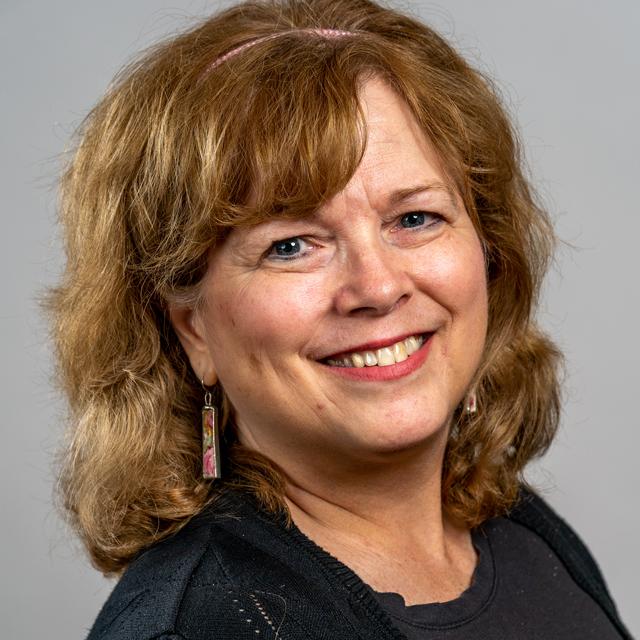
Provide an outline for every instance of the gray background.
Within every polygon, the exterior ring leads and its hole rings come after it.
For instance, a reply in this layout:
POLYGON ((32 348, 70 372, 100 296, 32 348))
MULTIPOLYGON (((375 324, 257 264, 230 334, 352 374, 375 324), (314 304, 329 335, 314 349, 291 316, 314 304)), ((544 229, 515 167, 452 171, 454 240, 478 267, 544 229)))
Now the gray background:
MULTIPOLYGON (((450 0, 436 4, 406 4, 453 39, 465 54, 498 79, 522 131, 535 181, 554 217, 560 236, 566 241, 549 276, 540 320, 565 351, 569 363, 562 431, 547 458, 531 467, 531 474, 550 501, 581 534, 600 563, 624 619, 636 635, 640 632, 637 542, 640 538, 637 491, 639 406, 637 363, 640 359, 637 286, 640 219, 636 187, 640 176, 639 143, 640 4, 635 0, 589 2, 546 0, 450 0)), ((50 385, 51 365, 44 324, 37 309, 36 297, 57 275, 62 261, 55 225, 55 178, 69 133, 103 91, 115 71, 139 49, 221 4, 178 0, 112 0, 108 3, 95 0, 0 0, 0 123, 0 176, 3 228, 0 255, 3 287, 0 326, 3 359, 1 393, 2 544, 0 548, 0 635, 8 640, 43 637, 68 640, 83 637, 113 585, 92 569, 54 511, 51 498, 53 482, 52 457, 61 436, 62 404, 50 385)))

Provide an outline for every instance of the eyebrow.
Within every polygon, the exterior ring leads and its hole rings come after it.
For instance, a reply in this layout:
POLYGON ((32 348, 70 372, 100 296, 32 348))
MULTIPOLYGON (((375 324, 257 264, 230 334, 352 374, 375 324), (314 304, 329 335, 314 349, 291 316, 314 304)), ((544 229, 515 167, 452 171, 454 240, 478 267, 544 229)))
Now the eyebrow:
MULTIPOLYGON (((425 192, 435 191, 444 193, 450 205, 455 209, 458 205, 458 198, 457 194, 450 186, 445 183, 437 181, 438 182, 428 182, 392 191, 388 196, 386 207, 390 209, 415 196, 425 192)), ((289 218, 273 218, 263 222, 279 223, 284 224, 294 222, 313 221, 318 219, 319 209, 300 218, 296 216, 289 218)), ((252 232, 264 226, 260 223, 248 227, 252 232)))
POLYGON ((388 198, 389 205, 394 206, 414 196, 427 191, 441 191, 446 194, 452 206, 455 206, 457 198, 455 193, 447 184, 440 182, 433 182, 413 186, 393 191, 388 198))

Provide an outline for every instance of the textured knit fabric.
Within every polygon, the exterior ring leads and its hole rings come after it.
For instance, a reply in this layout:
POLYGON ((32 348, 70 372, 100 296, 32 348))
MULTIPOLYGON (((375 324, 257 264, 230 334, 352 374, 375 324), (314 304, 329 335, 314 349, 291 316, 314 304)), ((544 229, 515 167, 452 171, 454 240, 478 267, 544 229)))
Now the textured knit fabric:
POLYGON ((460 596, 448 602, 406 606, 401 595, 393 593, 374 594, 397 626, 411 640, 434 638, 441 640, 513 640, 540 640, 564 638, 586 640, 620 640, 621 636, 600 606, 575 583, 559 559, 542 538, 528 528, 504 517, 489 520, 472 532, 472 540, 479 557, 470 585, 460 596))
MULTIPOLYGON (((180 532, 144 552, 132 563, 115 588, 99 615, 87 640, 242 640, 250 638, 327 640, 384 639, 404 640, 404 636, 377 601, 371 590, 353 571, 318 547, 295 527, 287 528, 284 523, 260 511, 247 496, 229 491, 223 500, 195 517, 180 532)), ((632 639, 619 618, 596 564, 576 535, 539 497, 523 490, 518 504, 508 517, 542 537, 564 565, 574 581, 596 602, 624 639, 632 639)), ((425 638, 439 637, 426 633, 425 638)))

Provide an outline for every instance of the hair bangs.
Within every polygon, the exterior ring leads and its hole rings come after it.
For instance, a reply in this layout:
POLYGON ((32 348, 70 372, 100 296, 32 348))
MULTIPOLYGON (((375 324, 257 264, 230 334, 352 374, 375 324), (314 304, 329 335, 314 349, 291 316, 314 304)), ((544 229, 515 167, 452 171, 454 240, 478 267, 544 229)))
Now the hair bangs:
POLYGON ((218 101, 216 113, 212 115, 217 156, 213 168, 213 191, 218 194, 211 208, 217 225, 230 226, 253 224, 281 215, 297 217, 308 215, 345 187, 360 163, 366 144, 365 120, 359 101, 360 74, 353 67, 341 64, 341 60, 348 52, 314 35, 286 34, 251 51, 241 53, 238 58, 222 64, 238 65, 234 74, 226 74, 223 88, 218 85, 215 69, 207 80, 217 93, 226 95, 222 113, 218 101))

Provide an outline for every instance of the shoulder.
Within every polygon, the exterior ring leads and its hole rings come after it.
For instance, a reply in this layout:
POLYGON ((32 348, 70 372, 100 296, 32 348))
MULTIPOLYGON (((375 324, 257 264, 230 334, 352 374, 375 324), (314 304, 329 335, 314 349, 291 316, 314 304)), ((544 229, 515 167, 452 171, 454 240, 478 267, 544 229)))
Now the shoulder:
POLYGON ((126 570, 98 615, 87 640, 116 640, 134 638, 140 639, 162 637, 172 631, 186 587, 209 549, 212 532, 210 528, 189 523, 179 532, 142 553, 126 570))
POLYGON ((573 528, 533 489, 522 486, 516 503, 507 515, 509 519, 530 529, 544 540, 558 556, 577 583, 604 607, 614 613, 615 607, 598 564, 584 542, 573 528))
POLYGON ((226 501, 222 508, 208 509, 194 518, 180 531, 144 552, 129 566, 100 612, 87 640, 198 640, 215 636, 217 640, 278 637, 278 632, 288 632, 290 637, 309 638, 303 619, 319 598, 313 591, 323 580, 304 567, 301 555, 286 537, 279 534, 280 528, 244 506, 226 501))
POLYGON ((521 487, 519 496, 517 501, 507 515, 510 519, 523 525, 532 530, 545 539, 551 546, 559 548, 562 552, 562 556, 570 556, 573 560, 584 564, 584 568, 602 581, 602 575, 594 559, 584 542, 564 518, 559 515, 541 495, 529 487, 521 487))

